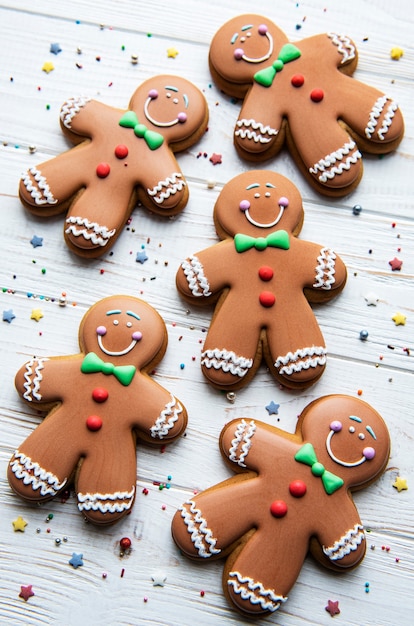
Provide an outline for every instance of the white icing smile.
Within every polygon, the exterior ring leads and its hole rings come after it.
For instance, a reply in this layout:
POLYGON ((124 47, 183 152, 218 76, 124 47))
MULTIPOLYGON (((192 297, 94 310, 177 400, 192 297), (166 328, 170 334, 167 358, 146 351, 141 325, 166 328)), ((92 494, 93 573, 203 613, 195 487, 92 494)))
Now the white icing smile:
POLYGON ((98 344, 100 348, 106 355, 111 356, 121 356, 126 354, 130 352, 134 348, 138 341, 139 340, 133 339, 131 342, 124 350, 120 351, 113 351, 106 349, 103 345, 102 339, 100 335, 98 335, 98 344))
MULTIPOLYGON (((286 208, 288 207, 289 202, 287 198, 283 197, 278 199, 279 212, 273 221, 266 223, 256 221, 250 214, 249 210, 251 207, 250 201, 246 200, 241 200, 239 207, 244 214, 249 223, 258 228, 271 228, 278 224, 282 217, 286 208)), ((266 183, 267 190, 264 194, 266 198, 271 198, 271 192, 268 190, 276 188, 270 183, 266 183)), ((261 186, 257 183, 254 183, 246 188, 247 191, 261 186)), ((254 199, 258 199, 262 196, 258 190, 254 195, 254 199)))
MULTIPOLYGON (((243 60, 250 63, 259 63, 263 62, 267 60, 272 56, 274 47, 273 39, 266 26, 261 24, 258 28, 258 32, 261 36, 265 36, 268 40, 269 46, 267 53, 260 57, 253 57, 247 56, 242 48, 236 48, 234 52, 234 57, 238 60, 243 60)), ((247 26, 242 27, 242 34, 239 41, 242 45, 246 40, 247 38, 251 37, 251 29, 254 27, 250 25, 245 25, 247 26)), ((235 33, 230 43, 233 44, 237 41, 238 37, 238 33, 235 33)))
POLYGON ((281 219, 284 212, 285 207, 281 206, 279 206, 279 212, 276 218, 272 222, 266 223, 261 223, 255 220, 250 216, 249 210, 248 208, 245 212, 245 216, 248 221, 253 225, 260 228, 270 228, 276 225, 280 220, 281 219))
MULTIPOLYGON (((144 106, 144 112, 145 116, 149 122, 158 127, 171 127, 179 123, 184 123, 187 119, 187 114, 184 112, 179 112, 177 116, 170 121, 164 122, 159 121, 152 117, 149 111, 149 105, 151 101, 157 99, 159 94, 158 94, 157 90, 153 89, 149 91, 149 94, 144 106)), ((179 101, 177 96, 172 98, 172 96, 171 92, 175 92, 178 96, 178 89, 174 87, 165 87, 166 91, 167 89, 166 96, 167 98, 171 98, 174 105, 177 105, 179 101)), ((187 108, 189 103, 187 94, 183 94, 182 98, 183 98, 184 107, 187 108)))
MULTIPOLYGON (((103 344, 102 337, 106 335, 107 331, 106 326, 98 326, 96 330, 97 336, 97 340, 100 350, 104 353, 109 356, 122 356, 128 353, 133 350, 135 346, 142 338, 142 333, 139 331, 133 331, 131 337, 132 335, 132 340, 130 344, 124 349, 119 351, 115 351, 107 349, 103 344)), ((120 310, 107 311, 106 315, 110 316, 122 314, 120 310)), ((126 311, 126 314, 134 318, 139 320, 140 318, 138 315, 131 311, 126 311)), ((119 320, 116 318, 112 321, 115 326, 119 326, 119 320)), ((132 323, 133 322, 129 321, 125 324, 128 328, 132 327, 132 323)))
MULTIPOLYGON (((337 457, 332 451, 331 442, 334 434, 342 430, 342 423, 338 421, 333 421, 330 426, 330 431, 326 440, 326 449, 331 459, 338 464, 345 467, 355 467, 360 465, 367 461, 372 460, 375 456, 375 449, 371 447, 365 447, 362 452, 362 456, 358 460, 351 462, 345 461, 337 457)), ((367 425, 366 429, 373 439, 376 439, 375 435, 371 427, 367 425)), ((360 423, 362 420, 354 416, 350 416, 350 420, 356 421, 360 423)), ((349 429, 349 433, 353 434, 356 430, 352 425, 349 429)), ((359 436, 359 440, 364 440, 365 436, 362 432, 359 436)))

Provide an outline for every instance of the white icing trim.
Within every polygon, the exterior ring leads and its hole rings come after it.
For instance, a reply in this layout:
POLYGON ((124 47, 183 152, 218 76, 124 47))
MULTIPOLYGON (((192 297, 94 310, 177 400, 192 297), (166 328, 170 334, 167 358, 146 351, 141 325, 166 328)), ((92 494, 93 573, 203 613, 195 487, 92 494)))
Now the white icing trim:
POLYGON ((255 143, 268 143, 271 141, 272 137, 277 135, 279 131, 268 125, 264 125, 260 122, 258 122, 253 119, 241 119, 236 122, 236 126, 240 129, 234 131, 235 136, 245 139, 247 137, 250 141, 252 138, 255 143), (268 135, 271 137, 266 137, 263 135, 268 135), (256 133, 257 129, 261 132, 256 133))
POLYGON ((91 240, 94 245, 106 246, 108 242, 116 233, 116 229, 109 230, 106 226, 101 225, 96 222, 90 222, 87 218, 83 218, 79 216, 71 216, 66 219, 66 223, 70 225, 65 231, 66 234, 71 234, 77 237, 81 236, 86 240, 91 240), (86 228, 77 229, 76 226, 82 226, 86 228), (88 232, 91 228, 94 232, 88 232))
POLYGON ((256 431, 256 424, 252 419, 248 425, 243 418, 236 428, 234 439, 231 442, 231 446, 229 449, 229 459, 235 463, 242 467, 246 467, 245 460, 250 450, 252 443, 252 438, 256 431), (241 452, 238 456, 238 450, 240 446, 242 441, 241 452))
POLYGON ((185 180, 182 180, 182 173, 173 173, 171 176, 162 181, 159 181, 158 184, 151 189, 147 188, 148 195, 152 197, 157 204, 161 204, 172 195, 176 195, 177 191, 181 191, 186 184, 185 180), (163 192, 163 187, 167 189, 163 192))
POLYGON ((332 32, 326 34, 331 40, 332 44, 336 45, 339 53, 343 56, 341 63, 342 64, 351 59, 354 59, 356 54, 356 49, 354 45, 350 39, 347 35, 339 34, 332 32))
POLYGON ((201 364, 209 369, 212 367, 217 370, 222 369, 225 373, 229 372, 232 374, 241 378, 245 376, 253 364, 253 359, 249 359, 242 356, 237 356, 235 352, 216 348, 202 352, 201 364))
POLYGON ((40 358, 38 359, 34 358, 25 364, 25 370, 24 377, 25 381, 24 386, 25 391, 23 394, 24 399, 30 402, 34 400, 41 401, 42 397, 39 391, 41 382, 43 381, 41 371, 44 367, 44 363, 50 359, 46 358, 40 358))
POLYGON ((383 141, 388 130, 392 123, 395 113, 399 106, 387 96, 385 95, 378 98, 371 110, 369 116, 369 120, 365 129, 365 134, 370 140, 375 132, 378 123, 378 119, 383 112, 388 100, 389 104, 385 113, 381 127, 377 131, 377 135, 380 140, 383 141))
POLYGON ((112 493, 100 494, 102 493, 77 493, 79 511, 99 511, 102 513, 118 513, 130 509, 133 503, 135 491, 135 487, 134 485, 130 491, 119 491, 112 493))
POLYGON ((340 175, 346 170, 350 170, 351 166, 357 162, 362 156, 358 149, 357 149, 343 161, 343 158, 351 152, 356 146, 355 142, 351 138, 345 145, 327 155, 316 163, 315 163, 313 167, 309 168, 309 172, 313 174, 322 173, 318 178, 320 182, 325 183, 329 179, 333 179, 336 175, 340 175), (337 165, 335 164, 339 161, 342 161, 337 165))
POLYGON ((229 572, 229 577, 233 577, 233 581, 229 578, 227 582, 228 586, 233 588, 234 592, 239 595, 240 595, 243 600, 247 600, 253 605, 261 604, 260 605, 262 609, 272 612, 276 611, 280 606, 282 602, 286 602, 287 596, 278 595, 271 589, 266 589, 263 584, 247 576, 243 576, 237 571, 229 572))
POLYGON ((22 174, 21 179, 26 189, 34 200, 36 205, 42 205, 46 204, 53 205, 59 202, 54 198, 46 179, 36 167, 32 167, 24 174, 22 174), (37 184, 38 185, 34 185, 28 173, 32 175, 37 184))
POLYGON ((220 553, 220 549, 215 548, 217 540, 213 535, 211 530, 207 527, 207 523, 200 510, 196 507, 196 503, 192 500, 188 500, 179 508, 182 517, 189 533, 194 546, 197 550, 200 557, 207 558, 220 553), (189 504, 190 508, 190 511, 184 506, 189 504))
POLYGON ((337 541, 331 546, 327 548, 323 547, 324 554, 332 561, 340 560, 349 554, 350 552, 355 551, 365 538, 363 526, 357 523, 354 527, 349 530, 337 541))
POLYGON ((325 290, 330 290, 335 281, 335 265, 336 255, 334 251, 325 247, 320 250, 320 254, 317 258, 318 264, 314 271, 316 271, 315 280, 313 287, 325 290))
POLYGON ((70 130, 72 128, 71 123, 73 119, 80 111, 92 98, 84 96, 78 96, 80 97, 75 97, 68 100, 62 105, 60 115, 60 119, 64 126, 70 130))
POLYGON ((274 365, 277 369, 282 365, 284 366, 279 370, 279 374, 284 374, 289 375, 314 367, 326 365, 326 359, 327 349, 321 346, 313 346, 296 350, 295 353, 289 352, 284 356, 279 356, 274 365))
POLYGON ((63 488, 67 481, 67 477, 60 483, 57 476, 51 472, 46 470, 23 453, 16 450, 13 459, 10 463, 10 467, 16 478, 22 480, 24 485, 31 485, 33 491, 39 490, 41 496, 54 496, 63 488))
POLYGON ((183 261, 181 265, 187 280, 188 284, 193 296, 199 297, 203 296, 206 297, 211 295, 210 286, 207 278, 204 273, 204 268, 196 255, 191 255, 187 260, 183 261))
POLYGON ((179 401, 170 393, 171 400, 165 407, 156 420, 154 425, 150 429, 150 433, 153 438, 163 439, 174 426, 183 410, 183 408, 179 401))

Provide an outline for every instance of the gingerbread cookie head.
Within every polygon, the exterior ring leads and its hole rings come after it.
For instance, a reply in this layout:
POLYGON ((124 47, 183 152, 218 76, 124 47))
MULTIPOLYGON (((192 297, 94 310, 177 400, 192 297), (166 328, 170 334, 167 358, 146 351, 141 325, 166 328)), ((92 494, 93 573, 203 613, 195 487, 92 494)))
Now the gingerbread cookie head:
POLYGON ((198 88, 185 79, 176 76, 162 75, 147 80, 135 90, 127 110, 116 109, 86 97, 72 98, 63 104, 60 119, 62 131, 77 147, 31 169, 22 176, 19 192, 23 204, 35 215, 46 217, 67 211, 64 232, 65 239, 70 249, 81 256, 93 258, 101 255, 113 245, 138 200, 151 211, 163 216, 177 215, 188 202, 188 186, 173 153, 190 147, 201 137, 207 127, 208 115, 206 100, 198 88))
POLYGON ((212 76, 222 90, 232 96, 245 99, 234 132, 235 147, 242 157, 256 162, 274 157, 286 142, 296 163, 312 186, 325 195, 340 197, 355 189, 362 176, 362 151, 375 154, 385 154, 396 149, 403 136, 404 128, 403 118, 397 104, 387 95, 352 78, 358 56, 355 45, 349 37, 332 33, 317 35, 293 44, 271 20, 259 15, 249 14, 234 18, 221 27, 213 38, 210 49, 209 60, 212 76))
POLYGON ((173 538, 182 552, 191 558, 204 560, 227 557, 223 577, 223 590, 230 602, 244 615, 257 616, 273 613, 284 605, 300 571, 308 550, 324 566, 339 572, 352 569, 360 563, 365 553, 365 531, 352 497, 352 491, 366 487, 385 470, 390 451, 390 440, 387 428, 381 417, 372 407, 358 399, 343 395, 333 395, 318 399, 306 407, 301 415, 294 435, 257 421, 245 419, 233 420, 224 427, 220 436, 220 449, 224 458, 238 475, 208 489, 185 502, 175 514, 172 524, 173 538))
POLYGON ((143 301, 128 295, 107 297, 92 306, 81 322, 79 334, 80 353, 65 357, 33 358, 20 368, 15 380, 17 390, 24 400, 47 413, 46 418, 29 436, 15 452, 8 466, 9 482, 14 491, 26 500, 41 503, 66 491, 73 484, 76 492, 79 510, 87 520, 99 525, 112 524, 131 512, 136 493, 136 438, 155 445, 173 442, 183 433, 187 422, 186 410, 178 399, 147 375, 164 356, 167 344, 167 333, 163 320, 153 308, 143 301))

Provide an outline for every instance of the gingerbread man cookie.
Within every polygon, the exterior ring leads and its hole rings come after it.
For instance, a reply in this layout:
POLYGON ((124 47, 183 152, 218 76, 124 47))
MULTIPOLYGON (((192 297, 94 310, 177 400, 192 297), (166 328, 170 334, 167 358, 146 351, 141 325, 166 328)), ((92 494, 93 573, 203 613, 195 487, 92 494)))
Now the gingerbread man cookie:
POLYGON ((202 559, 227 557, 223 579, 224 592, 237 609, 248 615, 268 614, 277 610, 285 601, 298 576, 308 550, 322 565, 337 571, 349 570, 359 564, 365 553, 365 535, 362 523, 350 492, 366 487, 384 471, 390 454, 390 438, 385 422, 373 408, 361 400, 346 395, 332 395, 323 397, 309 404, 300 416, 294 436, 266 424, 247 419, 233 420, 221 431, 220 449, 224 457, 239 474, 193 497, 182 505, 173 518, 172 527, 173 538, 182 552, 190 558, 202 559))
POLYGON ((236 389, 247 383, 253 376, 263 357, 274 377, 286 387, 303 388, 312 384, 322 375, 326 362, 326 349, 323 336, 308 302, 326 302, 342 291, 346 281, 346 269, 341 259, 330 248, 297 239, 303 220, 302 200, 298 190, 288 179, 271 171, 253 170, 238 175, 225 185, 216 202, 214 209, 214 220, 219 237, 225 240, 186 259, 178 271, 176 279, 178 291, 190 303, 201 305, 219 300, 205 341, 201 362, 203 373, 209 382, 220 389, 236 389))
POLYGON ((88 520, 97 524, 112 524, 131 511, 136 492, 136 438, 155 444, 169 443, 179 437, 186 427, 187 415, 184 406, 168 391, 147 375, 164 356, 167 344, 166 327, 160 315, 147 303, 132 296, 118 295, 102 299, 90 308, 83 318, 79 329, 79 343, 82 353, 65 357, 33 358, 20 369, 15 379, 17 391, 29 403, 49 411, 45 419, 22 444, 12 457, 8 469, 9 482, 15 492, 29 501, 41 503, 55 497, 74 482, 77 494, 78 508, 88 520))
POLYGON ((98 257, 111 247, 119 235, 137 200, 153 212, 163 216, 173 216, 185 208, 188 198, 188 186, 173 154, 194 144, 205 131, 208 119, 208 108, 204 96, 191 82, 176 76, 160 75, 145 81, 134 92, 127 111, 114 108, 85 97, 69 99, 61 108, 60 121, 63 132, 77 147, 35 167, 30 168, 22 177, 19 190, 21 201, 34 215, 47 217, 67 211, 64 229, 65 240, 71 250, 83 257, 98 257))
POLYGON ((331 33, 317 35, 292 44, 280 28, 265 16, 250 14, 236 17, 224 24, 213 37, 209 57, 210 69, 215 82, 225 93, 244 100, 234 133, 235 148, 243 158, 258 162, 275 156, 286 142, 296 163, 310 184, 322 194, 339 197, 346 195, 357 186, 362 175, 361 150, 374 154, 385 154, 396 149, 403 136, 404 126, 402 115, 396 104, 389 96, 351 77, 357 66, 357 51, 354 43, 348 36, 331 33))

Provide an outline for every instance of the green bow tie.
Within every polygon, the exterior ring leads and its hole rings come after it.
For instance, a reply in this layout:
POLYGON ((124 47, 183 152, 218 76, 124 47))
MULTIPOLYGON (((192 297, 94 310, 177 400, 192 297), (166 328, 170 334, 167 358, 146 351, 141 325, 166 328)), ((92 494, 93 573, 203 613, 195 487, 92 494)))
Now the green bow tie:
POLYGON ((321 477, 324 488, 327 494, 329 495, 333 494, 336 490, 343 486, 344 482, 343 479, 330 472, 324 468, 323 464, 318 462, 314 448, 311 443, 305 443, 299 450, 294 457, 296 461, 303 463, 311 467, 311 471, 314 476, 321 477))
POLYGON ((161 134, 150 130, 143 124, 139 123, 137 116, 134 111, 128 111, 120 118, 119 125, 126 128, 132 128, 136 136, 144 139, 151 150, 156 150, 163 144, 164 138, 161 134))
POLYGON ((120 366, 115 366, 111 363, 104 362, 93 352, 89 352, 84 358, 81 367, 81 372, 87 374, 92 373, 101 372, 107 375, 113 374, 122 385, 127 386, 131 383, 137 369, 132 365, 120 366))
POLYGON ((235 235, 234 240, 236 251, 241 253, 255 247, 259 251, 265 250, 268 246, 280 248, 287 250, 290 246, 288 233, 284 230, 278 230, 271 233, 266 237, 260 237, 256 238, 246 235, 240 233, 235 235))
POLYGON ((255 81, 265 87, 270 87, 272 84, 277 72, 283 70, 284 64, 292 61, 300 57, 302 52, 293 44, 287 43, 282 48, 276 61, 274 61, 272 65, 258 71, 254 76, 255 81))

